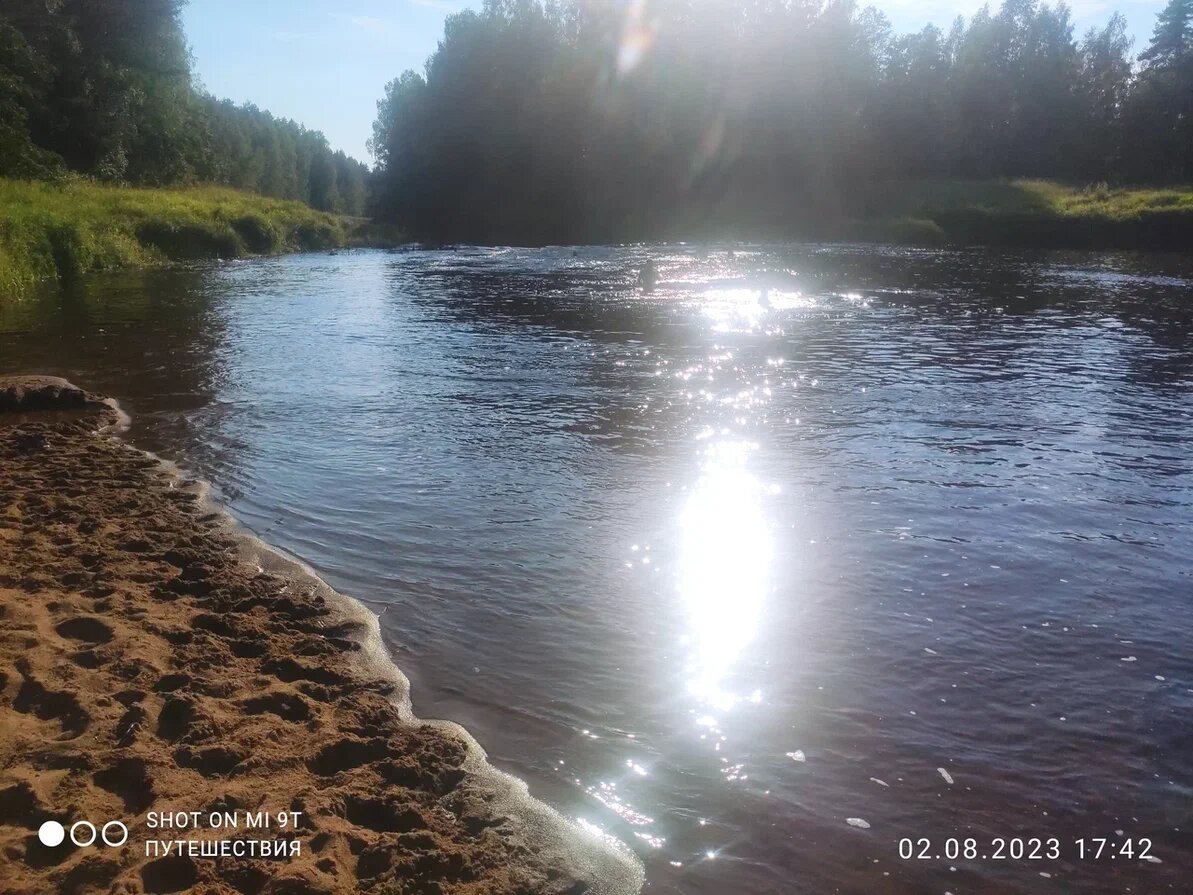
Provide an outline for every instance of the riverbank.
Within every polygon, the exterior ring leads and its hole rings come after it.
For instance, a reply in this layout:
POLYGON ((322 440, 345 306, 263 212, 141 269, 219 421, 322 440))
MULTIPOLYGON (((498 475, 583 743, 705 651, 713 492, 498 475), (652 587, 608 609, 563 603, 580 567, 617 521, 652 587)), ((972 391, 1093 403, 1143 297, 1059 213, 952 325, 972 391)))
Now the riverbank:
POLYGON ((433 231, 411 233, 431 245, 471 244, 537 246, 568 244, 685 243, 696 245, 732 243, 869 243, 959 247, 986 246, 1028 249, 1127 250, 1167 252, 1193 252, 1193 186, 1155 188, 1064 184, 1046 179, 861 181, 843 187, 826 184, 812 195, 727 196, 711 201, 694 196, 672 208, 632 209, 613 221, 578 214, 564 222, 503 219, 499 210, 478 223, 449 217, 433 231))
POLYGON ((642 880, 635 862, 527 797, 524 786, 488 767, 476 742, 457 726, 412 718, 404 679, 383 655, 373 614, 334 592, 303 567, 235 530, 198 487, 156 459, 99 430, 120 422, 116 406, 57 379, 0 379, 0 782, 0 845, 8 864, 1 892, 182 891, 233 893, 620 893, 636 891, 642 880), (298 813, 298 824, 262 831, 148 830, 148 812, 298 813), (266 860, 149 853, 148 842, 175 839, 276 839, 297 842, 297 852, 266 860), (124 821, 130 834, 124 847, 45 847, 35 833, 45 821, 78 822, 124 821))
POLYGON ((14 297, 39 280, 75 277, 86 272, 124 267, 141 267, 182 260, 230 258, 361 245, 393 244, 393 235, 380 232, 367 220, 317 211, 300 202, 274 199, 225 188, 145 189, 102 185, 79 180, 58 184, 0 179, 0 300, 14 297))
POLYGON ((1193 188, 1113 188, 1103 185, 1076 187, 1043 180, 889 181, 869 186, 843 208, 844 219, 833 237, 869 241, 937 245, 985 245, 1027 248, 1193 251, 1193 188))
MULTIPOLYGON (((0 301, 17 297, 38 280, 69 279, 91 271, 156 265, 169 262, 323 250, 347 246, 390 247, 404 242, 395 226, 316 211, 299 202, 279 200, 224 188, 140 189, 100 185, 83 181, 54 184, 0 179, 0 301)), ((1038 180, 880 182, 867 186, 828 209, 802 208, 793 224, 729 229, 729 233, 712 232, 708 220, 676 230, 669 238, 702 241, 732 237, 752 241, 798 240, 871 242, 918 245, 984 245, 1022 248, 1193 251, 1193 188, 1144 188, 1076 187, 1038 180)))

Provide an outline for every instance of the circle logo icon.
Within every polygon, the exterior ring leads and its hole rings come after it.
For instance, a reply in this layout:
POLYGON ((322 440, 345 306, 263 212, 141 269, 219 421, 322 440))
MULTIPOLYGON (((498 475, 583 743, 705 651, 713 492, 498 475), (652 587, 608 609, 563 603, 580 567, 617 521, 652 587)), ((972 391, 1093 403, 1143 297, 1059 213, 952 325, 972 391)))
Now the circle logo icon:
POLYGON ((93 845, 97 837, 97 831, 95 826, 87 821, 78 821, 70 827, 70 836, 72 843, 78 847, 87 847, 93 845), (81 828, 90 831, 90 838, 85 841, 81 841, 76 836, 76 831, 81 828))
POLYGON ((61 822, 51 820, 42 823, 37 832, 38 839, 42 845, 52 848, 61 845, 69 835, 70 841, 78 848, 89 848, 102 839, 103 844, 109 847, 119 847, 127 843, 129 836, 129 829, 122 821, 112 820, 104 823, 101 828, 86 820, 75 821, 67 830, 61 822))
POLYGON ((118 847, 127 842, 128 836, 128 829, 122 822, 114 820, 104 824, 101 830, 101 837, 104 843, 111 847, 118 847), (109 837, 109 830, 113 828, 119 830, 120 836, 119 841, 113 841, 115 836, 109 837))
POLYGON ((55 847, 61 844, 65 838, 65 830, 62 824, 56 821, 51 820, 43 823, 38 830, 38 838, 42 845, 49 847, 55 847))

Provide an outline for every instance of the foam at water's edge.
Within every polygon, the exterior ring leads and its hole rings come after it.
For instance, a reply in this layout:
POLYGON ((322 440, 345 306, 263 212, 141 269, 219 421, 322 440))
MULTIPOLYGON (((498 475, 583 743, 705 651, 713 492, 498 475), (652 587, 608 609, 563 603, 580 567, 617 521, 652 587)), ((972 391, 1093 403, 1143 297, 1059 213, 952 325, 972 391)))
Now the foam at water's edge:
POLYGON ((205 510, 219 515, 226 530, 238 543, 242 561, 285 577, 296 586, 322 596, 334 614, 328 625, 351 623, 353 633, 346 635, 361 644, 357 655, 363 672, 394 684, 394 700, 404 721, 416 726, 426 725, 452 732, 467 746, 466 768, 492 796, 493 811, 516 822, 519 834, 538 850, 541 861, 579 879, 591 882, 590 895, 634 895, 644 884, 644 866, 634 853, 616 838, 572 821, 531 795, 525 782, 490 765, 482 747, 464 728, 452 722, 420 720, 412 712, 408 680, 391 658, 382 640, 378 617, 360 602, 331 588, 311 567, 251 533, 212 497, 210 485, 188 477, 178 465, 117 438, 129 428, 130 419, 113 398, 98 399, 116 413, 117 421, 97 430, 118 439, 127 449, 156 460, 171 477, 172 486, 196 493, 205 510))

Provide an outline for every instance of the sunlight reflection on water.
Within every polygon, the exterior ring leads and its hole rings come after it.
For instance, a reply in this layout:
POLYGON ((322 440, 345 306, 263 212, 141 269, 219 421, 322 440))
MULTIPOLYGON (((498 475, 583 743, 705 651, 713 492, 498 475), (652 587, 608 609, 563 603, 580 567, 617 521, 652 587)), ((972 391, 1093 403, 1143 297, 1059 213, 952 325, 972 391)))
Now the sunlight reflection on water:
POLYGON ((816 299, 798 292, 777 290, 755 287, 732 287, 705 290, 700 301, 704 315, 710 318, 715 332, 743 332, 757 329, 767 321, 767 317, 776 311, 813 309, 818 306, 816 299))
POLYGON ((688 690, 704 703, 725 711, 740 699, 727 685, 739 655, 754 639, 762 613, 768 586, 772 542, 761 506, 762 486, 746 466, 746 458, 754 446, 743 441, 721 441, 706 447, 702 473, 680 519, 681 558, 677 584, 688 616, 687 644, 689 648, 688 690))

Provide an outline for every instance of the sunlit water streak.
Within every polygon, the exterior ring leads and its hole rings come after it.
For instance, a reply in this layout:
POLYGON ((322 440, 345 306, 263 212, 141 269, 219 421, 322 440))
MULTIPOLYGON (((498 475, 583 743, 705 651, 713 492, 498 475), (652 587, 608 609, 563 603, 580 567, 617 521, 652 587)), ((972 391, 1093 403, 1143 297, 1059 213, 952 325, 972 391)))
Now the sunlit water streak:
POLYGON ((1193 662, 1189 653, 1193 444, 1193 269, 1182 259, 805 246, 701 249, 676 246, 341 254, 107 276, 0 311, 0 364, 60 373, 121 398, 136 420, 132 437, 210 479, 241 519, 374 607, 396 658, 413 679, 416 710, 464 722, 503 766, 568 814, 632 843, 646 859, 652 893, 1181 891, 1192 872, 1187 835, 1193 824, 1193 662), (1154 838, 1162 865, 899 860, 901 836, 1113 835, 1117 831, 1154 838), (650 296, 632 287, 646 257, 656 260, 661 282, 650 296))
POLYGON ((768 592, 771 552, 770 536, 760 503, 762 487, 746 467, 746 455, 753 446, 744 442, 718 441, 706 448, 701 472, 679 520, 679 591, 687 616, 684 642, 689 648, 688 689, 698 700, 720 710, 731 709, 740 697, 728 687, 728 679, 740 656, 756 637, 768 592))

